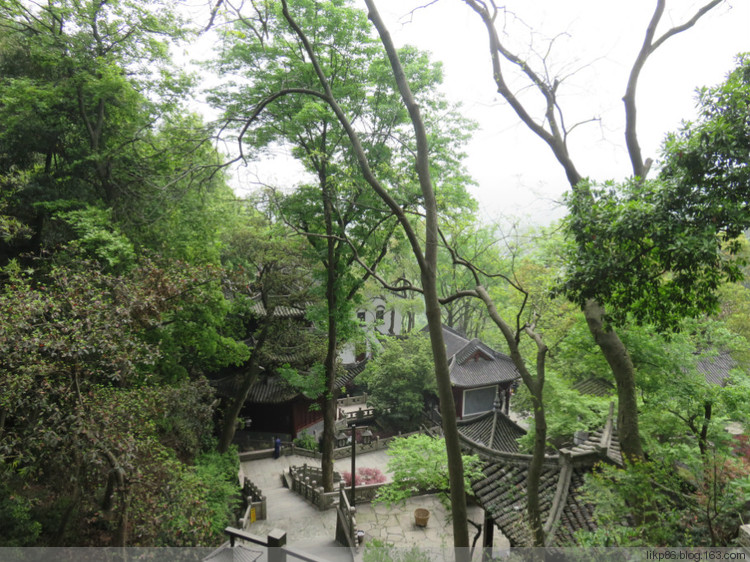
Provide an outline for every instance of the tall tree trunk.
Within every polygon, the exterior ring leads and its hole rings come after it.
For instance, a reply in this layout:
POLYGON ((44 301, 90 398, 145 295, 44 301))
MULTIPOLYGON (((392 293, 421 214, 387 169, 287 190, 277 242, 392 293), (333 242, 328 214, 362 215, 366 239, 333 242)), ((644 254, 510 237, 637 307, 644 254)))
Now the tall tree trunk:
POLYGON ((123 547, 127 546, 129 522, 130 492, 129 487, 123 482, 119 491, 120 501, 120 509, 118 525, 114 546, 119 547, 123 547))
POLYGON ((334 112, 347 134, 365 179, 397 217, 405 232, 419 265, 423 283, 425 305, 433 355, 439 396, 443 413, 443 426, 447 451, 455 553, 458 561, 469 560, 469 539, 462 459, 456 423, 455 406, 450 389, 450 381, 445 346, 443 340, 436 280, 438 235, 437 222, 437 205, 430 175, 427 138, 418 107, 411 92, 393 42, 372 0, 365 0, 369 11, 368 16, 377 29, 389 58, 395 79, 414 126, 417 140, 417 169, 426 212, 426 248, 423 254, 420 240, 403 210, 374 175, 356 131, 334 97, 327 78, 320 65, 308 39, 289 13, 287 0, 282 0, 283 14, 302 42, 325 93, 321 94, 334 112))
POLYGON ((628 462, 642 460, 644 456, 639 431, 637 398, 633 363, 626 347, 612 327, 605 325, 605 310, 600 304, 590 299, 585 305, 583 310, 590 332, 608 363, 616 380, 618 399, 618 435, 623 458, 628 462))
MULTIPOLYGON (((68 505, 64 510, 53 539, 52 540, 52 546, 61 546, 63 545, 66 532, 74 513, 77 509, 81 496, 81 490, 80 486, 76 481, 72 496, 70 496, 68 505)), ((80 468, 77 473, 80 475, 80 468)))
MULTIPOLYGON (((370 19, 377 29, 387 53, 400 93, 409 113, 417 139, 416 167, 424 200, 426 232, 424 252, 419 261, 425 308, 435 368, 435 373, 440 403, 448 462, 450 495, 452 509, 454 542, 456 560, 468 560, 470 543, 467 520, 466 492, 464 486, 464 473, 448 364, 443 336, 437 281, 437 253, 439 240, 437 204, 430 174, 427 138, 420 112, 409 86, 392 40, 372 0, 366 0, 370 19)), ((415 254, 419 259, 420 248, 412 243, 415 254)))
MULTIPOLYGON (((450 494, 453 521, 454 545, 457 549, 456 560, 466 557, 469 545, 469 538, 467 522, 468 517, 467 512, 463 464, 457 427, 454 402, 445 345, 443 337, 440 306, 438 298, 435 268, 430 268, 422 274, 422 284, 424 292, 425 311, 427 318, 435 371, 448 463, 450 494)), ((429 246, 425 250, 425 255, 429 257, 429 246)), ((431 243, 429 235, 427 244, 431 243)), ((425 258, 430 263, 430 257, 425 258)), ((436 260, 431 263, 436 264, 436 260)))
POLYGON ((117 492, 120 502, 117 528, 113 538, 113 546, 120 547, 126 546, 127 542, 129 521, 130 491, 128 479, 125 471, 113 453, 106 448, 101 450, 101 454, 109 464, 111 473, 114 477, 117 492))
MULTIPOLYGON (((509 104, 521 120, 530 130, 547 144, 564 170, 572 190, 581 189, 582 178, 568 152, 567 135, 571 129, 566 131, 563 121, 558 115, 559 107, 557 97, 558 79, 550 83, 550 78, 538 75, 532 67, 503 45, 495 25, 500 8, 493 3, 487 3, 474 0, 462 0, 481 18, 487 30, 492 64, 492 75, 498 91, 509 104), (538 92, 546 102, 545 120, 536 121, 505 81, 501 60, 517 65, 530 81, 530 86, 538 92)), ((624 344, 612 328, 604 325, 604 310, 602 304, 590 300, 584 307, 584 314, 591 333, 611 368, 617 384, 618 398, 618 427, 623 456, 628 460, 644 458, 638 428, 638 417, 633 364, 624 344)), ((632 67, 624 97, 626 124, 626 143, 631 161, 634 177, 645 179, 649 166, 643 159, 637 137, 636 89, 640 72, 651 54, 668 39, 692 27, 702 17, 719 4, 722 0, 711 0, 699 8, 690 19, 665 31, 660 37, 656 35, 658 25, 664 12, 666 0, 657 0, 642 46, 632 67)))
POLYGON ((333 447, 335 439, 335 417, 336 413, 335 390, 337 351, 337 303, 337 273, 338 258, 336 250, 336 241, 333 237, 333 214, 332 197, 324 169, 320 174, 320 181, 322 189, 326 233, 327 255, 326 297, 328 325, 327 336, 328 340, 326 356, 324 361, 326 394, 324 398, 323 414, 324 418, 322 460, 321 458, 322 484, 325 492, 333 492, 333 447))
POLYGON ((225 453, 229 448, 233 440, 235 434, 238 416, 247 398, 249 391, 260 372, 260 352, 264 345, 268 335, 269 325, 273 312, 273 308, 267 311, 267 320, 259 334, 244 374, 242 383, 238 392, 232 399, 225 410, 221 432, 217 449, 219 453, 225 453))
POLYGON ((535 434, 534 445, 527 475, 526 490, 527 515, 532 534, 533 546, 544 547, 545 539, 539 499, 539 484, 545 455, 547 427, 543 397, 547 348, 540 337, 529 329, 527 332, 537 345, 537 361, 536 376, 532 375, 527 368, 520 351, 518 338, 511 328, 499 314, 493 300, 483 286, 478 285, 475 292, 483 302, 492 320, 502 333, 509 348, 511 358, 524 383, 532 395, 535 434))
POLYGON ((546 446, 546 433, 547 429, 545 411, 542 394, 543 390, 543 380, 541 384, 535 384, 532 393, 532 403, 534 410, 534 443, 531 460, 529 466, 527 480, 527 513, 533 539, 533 547, 543 547, 545 543, 544 529, 541 514, 539 498, 539 488, 546 446))

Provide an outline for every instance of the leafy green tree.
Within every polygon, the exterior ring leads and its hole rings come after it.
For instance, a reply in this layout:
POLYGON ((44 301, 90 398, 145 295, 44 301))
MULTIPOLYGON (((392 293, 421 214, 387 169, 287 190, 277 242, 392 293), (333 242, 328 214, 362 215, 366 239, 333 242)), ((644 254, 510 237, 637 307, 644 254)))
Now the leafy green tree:
POLYGON ((702 87, 697 92, 698 112, 697 120, 685 122, 678 132, 668 135, 663 147, 663 160, 659 172, 660 178, 673 184, 673 202, 681 197, 685 199, 679 209, 689 214, 686 219, 697 223, 701 220, 709 222, 717 235, 726 240, 733 240, 744 230, 747 219, 745 205, 750 177, 747 164, 750 145, 748 134, 748 108, 745 102, 750 91, 750 53, 737 55, 736 65, 723 82, 713 87, 702 87))
POLYGON ((301 239, 294 237, 286 226, 279 223, 271 224, 259 213, 251 210, 246 213, 242 225, 230 231, 223 253, 222 258, 227 267, 232 267, 231 284, 233 307, 231 314, 239 322, 249 357, 242 367, 242 382, 235 396, 225 406, 218 445, 220 453, 228 450, 234 435, 238 417, 252 385, 257 379, 262 369, 269 366, 263 356, 285 353, 284 346, 292 340, 296 350, 307 348, 300 354, 314 356, 304 324, 297 319, 288 319, 275 313, 276 309, 282 307, 306 309, 315 301, 310 291, 312 264, 304 258, 301 239), (260 312, 256 311, 255 305, 260 305, 260 312))
POLYGON ((185 37, 187 29, 169 3, 123 0, 74 2, 61 0, 37 6, 15 0, 5 0, 0 3, 0 25, 4 33, 0 45, 0 117, 5 125, 0 134, 0 175, 18 185, 17 194, 5 212, 27 227, 35 236, 15 240, 5 246, 8 257, 68 241, 60 238, 48 208, 38 203, 71 199, 107 212, 136 246, 146 245, 173 257, 195 261, 217 260, 215 237, 208 239, 223 218, 216 215, 216 198, 232 196, 217 169, 220 162, 209 141, 211 135, 197 118, 184 110, 181 99, 188 95, 192 81, 171 63, 168 43, 185 37))
MULTIPOLYGON (((665 180, 645 181, 636 180, 619 186, 611 185, 589 189, 579 184, 579 191, 569 197, 570 217, 566 227, 577 244, 570 255, 570 270, 563 289, 577 304, 593 298, 610 305, 610 321, 623 326, 629 313, 636 322, 654 324, 660 330, 674 329, 683 317, 718 311, 718 288, 723 282, 740 280, 742 262, 731 257, 741 247, 733 239, 739 234, 742 223, 731 225, 732 231, 725 231, 708 216, 691 207, 703 205, 675 189, 674 183, 665 180)), ((716 192, 717 199, 725 197, 716 192)), ((724 202, 716 201, 723 209, 724 202)))
POLYGON ((636 463, 625 470, 612 466, 602 467, 600 472, 587 475, 586 498, 597 506, 595 517, 598 528, 595 532, 579 532, 577 539, 582 546, 730 546, 737 536, 741 520, 746 513, 747 492, 750 487, 750 466, 741 458, 725 449, 711 451, 709 465, 701 468, 684 464, 685 456, 636 463), (626 524, 634 504, 642 506, 645 523, 626 524), (676 470, 674 462, 681 463, 676 470))
MULTIPOLYGON (((161 502, 175 510, 191 511, 190 504, 204 505, 200 489, 169 483, 185 471, 184 462, 190 462, 208 443, 212 414, 212 391, 201 377, 164 386, 162 377, 153 375, 163 350, 148 337, 181 302, 174 297, 193 283, 193 279, 175 278, 149 263, 121 277, 103 273, 97 266, 83 262, 75 270, 57 265, 44 275, 6 268, 9 278, 0 297, 0 381, 4 389, 0 404, 0 448, 3 464, 0 479, 19 499, 16 506, 31 505, 26 511, 42 524, 39 539, 40 544, 154 544, 162 528, 153 525, 153 507, 161 502), (163 496, 174 486, 181 489, 180 501, 163 496)), ((214 541, 216 534, 189 534, 197 541, 214 541)), ((15 520, 20 525, 25 517, 21 508, 15 520)), ((196 512, 195 522, 204 516, 196 512)))
POLYGON ((405 339, 397 339, 383 338, 383 349, 368 366, 360 378, 366 383, 370 400, 375 409, 378 420, 393 429, 408 432, 418 428, 427 395, 434 394, 436 390, 433 372, 433 363, 428 338, 419 332, 405 339))
MULTIPOLYGON (((392 482, 379 489, 375 501, 393 505, 421 492, 428 491, 440 493, 441 501, 450 507, 449 495, 448 464, 444 440, 421 434, 416 434, 408 437, 394 439, 390 444, 388 450, 389 459, 387 469, 393 476, 392 482)), ((475 455, 462 455, 462 460, 465 470, 464 476, 467 493, 472 494, 471 481, 482 477, 481 460, 475 455)))
MULTIPOLYGON (((327 334, 328 347, 324 363, 325 373, 323 457, 323 485, 327 491, 333 490, 333 422, 335 418, 335 386, 339 344, 353 329, 351 301, 361 281, 351 275, 347 268, 353 261, 351 250, 340 238, 347 229, 357 228, 352 219, 359 214, 357 189, 348 175, 341 132, 336 119, 324 105, 314 99, 296 95, 297 91, 310 88, 314 79, 305 69, 307 62, 302 53, 293 48, 293 31, 289 29, 278 5, 274 5, 263 26, 263 35, 254 35, 256 22, 241 17, 233 31, 225 35, 225 50, 221 58, 221 69, 249 75, 250 85, 232 85, 217 95, 230 120, 247 113, 247 105, 264 104, 276 97, 281 98, 260 113, 250 136, 244 139, 253 149, 263 148, 275 142, 290 143, 296 155, 316 177, 318 185, 302 188, 283 202, 281 213, 284 218, 305 234, 318 261, 322 263, 325 311, 319 315, 318 324, 327 334), (296 84, 285 86, 290 77, 296 84)), ((317 3, 304 2, 294 5, 295 16, 303 27, 317 34, 316 50, 327 63, 327 72, 341 97, 364 113, 366 94, 365 87, 371 81, 366 69, 375 52, 367 31, 367 24, 360 12, 352 10, 342 2, 317 3)))
MULTIPOLYGON (((397 221, 364 182, 345 132, 334 112, 316 94, 320 88, 317 77, 310 73, 308 56, 296 47, 298 33, 289 26, 278 3, 261 23, 242 16, 232 32, 228 33, 219 69, 238 73, 242 78, 215 94, 215 102, 224 108, 230 121, 245 122, 249 104, 257 106, 239 137, 257 151, 279 142, 287 143, 316 181, 283 198, 279 206, 282 218, 306 237, 317 260, 323 266, 321 276, 326 310, 316 317, 318 325, 327 332, 328 348, 324 362, 325 376, 323 455, 324 488, 332 489, 336 367, 340 343, 352 337, 356 330, 352 307, 361 288, 386 255, 397 221), (351 266, 358 262, 369 268, 357 274, 351 266)), ((382 175, 394 184, 404 207, 417 205, 416 178, 405 162, 414 137, 409 132, 407 116, 389 82, 390 68, 370 30, 365 14, 348 6, 343 0, 328 2, 297 2, 289 8, 296 25, 313 39, 310 48, 319 61, 335 96, 361 129, 364 150, 382 175)), ((434 121, 430 132, 435 154, 435 170, 445 178, 445 199, 462 194, 465 177, 452 150, 462 142, 456 117, 434 121)), ((441 77, 439 66, 430 64, 425 54, 407 47, 400 54, 422 100, 447 112, 447 103, 433 92, 441 77)))
MULTIPOLYGON (((699 100, 701 108, 698 122, 685 124, 680 132, 670 136, 665 144, 665 162, 656 180, 647 180, 640 175, 623 183, 594 187, 588 182, 580 182, 569 197, 571 214, 566 227, 574 242, 570 255, 570 265, 563 289, 573 301, 585 306, 592 302, 607 304, 609 312, 607 323, 621 328, 631 322, 650 326, 652 331, 670 332, 686 328, 682 319, 719 311, 720 285, 742 279, 744 262, 742 239, 737 238, 749 224, 742 184, 747 162, 746 107, 740 100, 747 97, 749 90, 747 57, 739 57, 739 65, 719 87, 701 90, 699 100)), ((721 348, 720 343, 710 342, 702 348, 693 348, 674 362, 666 392, 649 397, 659 404, 656 414, 669 412, 682 421, 699 448, 701 459, 708 464, 712 431, 717 430, 715 417, 719 410, 721 390, 707 384, 685 357, 721 348)), ((648 381, 636 371, 632 383, 648 388, 648 381)), ((631 364, 637 368, 636 347, 628 347, 631 364)), ((642 339, 643 348, 648 348, 648 342, 642 339)))
MULTIPOLYGON (((305 69, 315 71, 319 89, 281 89, 258 106, 245 125, 246 130, 268 104, 278 98, 296 93, 319 99, 334 113, 349 141, 363 178, 397 218, 409 242, 419 267, 432 348, 439 396, 444 416, 451 504, 454 512, 454 545, 459 548, 469 546, 466 511, 465 485, 455 417, 450 414, 455 411, 452 398, 445 347, 443 342, 436 277, 438 236, 437 221, 438 215, 436 194, 430 177, 429 148, 427 131, 397 52, 372 2, 367 2, 370 18, 378 30, 402 99, 408 111, 416 142, 416 169, 425 215, 425 242, 423 247, 414 224, 399 202, 373 172, 364 145, 346 113, 338 102, 311 41, 309 36, 300 26, 290 12, 288 2, 282 0, 282 15, 294 32, 299 51, 305 53, 311 63, 305 69)), ((329 215, 325 208, 331 201, 323 196, 324 214, 329 215)), ((460 559, 466 559, 466 553, 460 550, 456 552, 460 559)))
MULTIPOLYGON (((652 326, 631 325, 619 331, 630 352, 636 369, 640 424, 644 445, 649 454, 649 462, 635 465, 626 471, 608 467, 588 481, 587 494, 595 509, 598 531, 592 534, 584 533, 579 537, 581 544, 606 546, 673 545, 726 545, 735 537, 744 507, 741 499, 749 472, 738 459, 735 441, 725 432, 729 420, 746 422, 746 408, 738 405, 750 399, 747 374, 741 362, 724 387, 708 380, 698 368, 698 362, 730 350, 739 357, 747 345, 746 341, 729 332, 722 323, 704 318, 699 320, 682 320, 679 332, 661 336, 652 326), (637 505, 639 517, 627 517, 637 505)), ((556 361, 564 363, 575 357, 586 375, 609 376, 607 366, 586 340, 580 326, 560 350, 556 361)), ((577 399, 575 409, 564 402, 571 391, 564 387, 554 392, 547 404, 551 426, 559 424, 570 411, 586 405, 592 399, 577 399)), ((591 412, 582 409, 579 423, 591 418, 591 412)))
MULTIPOLYGON (((473 0, 466 0, 466 4, 476 13, 486 27, 491 47, 491 74, 498 91, 529 130, 546 143, 561 166, 573 193, 572 198, 582 203, 571 211, 579 210, 583 219, 586 210, 583 201, 588 197, 593 204, 597 200, 589 195, 589 183, 579 171, 569 149, 568 136, 572 129, 565 121, 560 96, 561 77, 551 75, 544 65, 536 69, 533 63, 509 49, 502 32, 497 26, 499 8, 496 4, 473 0), (509 86, 509 77, 518 70, 518 78, 540 95, 527 103, 515 94, 518 90, 509 86)), ((627 459, 644 459, 638 424, 638 414, 634 367, 628 351, 611 322, 611 312, 596 298, 581 298, 575 301, 581 305, 592 337, 609 364, 617 384, 618 394, 618 423, 621 448, 627 459)), ((625 135, 635 183, 646 179, 651 164, 643 156, 638 141, 636 111, 636 90, 641 71, 651 55, 670 38, 691 28, 703 16, 718 4, 718 0, 713 0, 700 7, 690 19, 663 32, 657 31, 665 9, 665 0, 657 0, 641 48, 631 68, 624 97, 626 129, 625 135)), ((582 251, 600 243, 590 237, 582 236, 575 242, 582 251)), ((542 544, 542 531, 536 533, 535 544, 542 544)), ((589 281, 593 276, 584 274, 581 279, 589 281)))

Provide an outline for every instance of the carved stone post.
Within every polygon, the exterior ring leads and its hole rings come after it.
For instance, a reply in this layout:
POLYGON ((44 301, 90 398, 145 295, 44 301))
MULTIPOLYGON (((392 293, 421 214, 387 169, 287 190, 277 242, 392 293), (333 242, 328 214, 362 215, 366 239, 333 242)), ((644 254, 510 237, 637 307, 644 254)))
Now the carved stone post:
POLYGON ((274 528, 267 534, 268 556, 268 562, 286 562, 286 552, 283 548, 286 544, 287 541, 286 532, 280 529, 274 528))

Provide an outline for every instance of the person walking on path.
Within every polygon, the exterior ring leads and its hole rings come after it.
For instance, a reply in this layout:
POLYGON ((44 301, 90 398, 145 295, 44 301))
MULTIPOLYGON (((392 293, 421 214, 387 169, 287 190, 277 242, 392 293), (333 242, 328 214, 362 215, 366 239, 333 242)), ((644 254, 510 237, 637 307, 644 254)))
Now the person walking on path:
POLYGON ((281 444, 281 439, 277 436, 274 441, 274 449, 273 458, 277 460, 280 456, 281 444))

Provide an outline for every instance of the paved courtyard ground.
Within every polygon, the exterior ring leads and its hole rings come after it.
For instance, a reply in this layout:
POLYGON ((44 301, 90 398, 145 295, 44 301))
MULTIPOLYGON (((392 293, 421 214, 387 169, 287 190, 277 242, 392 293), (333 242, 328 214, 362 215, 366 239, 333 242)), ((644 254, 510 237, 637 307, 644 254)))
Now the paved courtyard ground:
MULTIPOLYGON (((267 498, 268 512, 266 520, 252 523, 247 530, 256 535, 264 536, 272 529, 277 528, 286 531, 288 544, 318 555, 329 560, 350 560, 349 551, 334 542, 336 509, 321 511, 296 494, 283 486, 281 474, 291 466, 303 465, 320 466, 319 460, 292 455, 274 459, 263 459, 241 463, 241 471, 256 484, 267 498)), ((391 507, 381 504, 358 504, 356 514, 357 528, 365 532, 365 550, 377 544, 392 545, 400 550, 415 547, 429 551, 429 560, 437 560, 443 557, 441 553, 450 551, 452 544, 452 524, 448 513, 437 497, 432 495, 409 498, 404 504, 391 507), (429 521, 426 528, 416 527, 414 520, 414 510, 418 508, 427 508, 430 512, 429 521)), ((386 467, 388 458, 386 450, 381 450, 357 455, 357 467, 379 468, 390 480, 386 467)), ((477 506, 469 506, 469 519, 479 524, 483 523, 483 510, 477 506)), ((345 458, 335 461, 335 471, 350 471, 351 459, 345 458)), ((509 545, 498 529, 495 529, 495 548, 507 549, 509 545)), ((469 530, 472 540, 477 531, 470 524, 469 530)))

